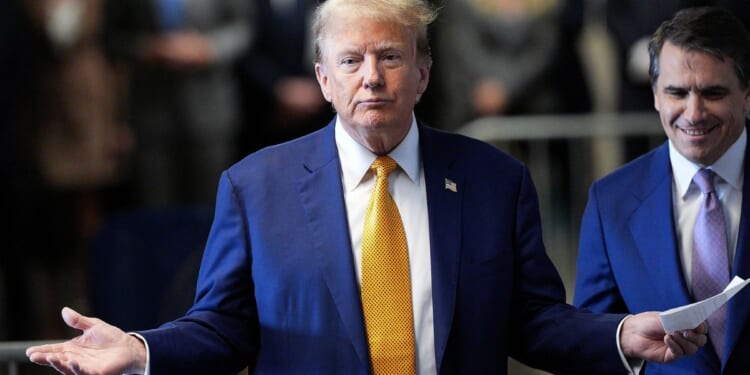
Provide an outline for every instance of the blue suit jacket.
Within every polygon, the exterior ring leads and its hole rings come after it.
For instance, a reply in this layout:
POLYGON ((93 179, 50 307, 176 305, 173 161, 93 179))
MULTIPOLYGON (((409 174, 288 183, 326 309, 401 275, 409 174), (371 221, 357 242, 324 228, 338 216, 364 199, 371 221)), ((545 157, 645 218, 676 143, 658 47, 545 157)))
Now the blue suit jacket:
MULTIPOLYGON (((311 373, 322 374, 369 374, 370 364, 342 191, 340 167, 332 123, 324 129, 288 143, 261 150, 228 169, 221 177, 214 222, 200 271, 195 304, 185 317, 143 334, 149 344, 152 373, 231 373, 249 364, 252 373, 265 374, 311 373)), ((506 374, 508 354, 536 367, 582 373, 618 373, 625 372, 617 354, 615 332, 622 315, 595 315, 575 310, 564 303, 564 288, 543 247, 536 193, 526 167, 491 146, 469 138, 420 127, 420 141, 427 193, 431 248, 435 351, 438 371, 442 374, 506 374), (446 177, 457 183, 457 193, 444 188, 446 177)))
MULTIPOLYGON (((694 302, 684 279, 676 237, 672 204, 672 175, 668 145, 666 141, 662 146, 640 157, 592 185, 582 224, 574 304, 602 312, 629 312, 636 313, 649 310, 663 310, 694 302)), ((710 343, 693 356, 685 357, 671 364, 646 364, 646 374, 750 374, 750 333, 747 322, 750 317, 750 288, 746 288, 730 301, 724 359, 719 359, 710 343)), ((750 245, 749 241, 750 187, 747 150, 744 166, 743 204, 733 273, 744 278, 750 277, 750 245)))

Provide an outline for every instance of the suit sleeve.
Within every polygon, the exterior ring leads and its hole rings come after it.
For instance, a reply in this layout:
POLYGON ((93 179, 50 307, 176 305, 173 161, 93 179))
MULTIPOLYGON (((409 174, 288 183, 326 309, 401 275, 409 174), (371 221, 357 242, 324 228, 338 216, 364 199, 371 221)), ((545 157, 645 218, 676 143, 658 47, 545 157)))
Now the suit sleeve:
POLYGON ((185 316, 156 329, 139 333, 147 340, 150 351, 150 368, 152 374, 202 373, 223 374, 237 373, 246 366, 252 365, 258 351, 258 320, 251 273, 251 254, 245 214, 228 174, 224 172, 220 180, 214 221, 207 243, 198 279, 195 303, 185 316))
POLYGON ((579 253, 577 263, 577 277, 573 303, 577 306, 587 308, 597 312, 628 312, 621 297, 612 270, 608 254, 603 221, 598 200, 598 193, 596 184, 590 189, 589 198, 582 221, 579 242, 579 253))
POLYGON ((542 239, 538 203, 534 187, 527 170, 524 170, 518 199, 516 239, 517 247, 516 272, 513 303, 515 307, 512 326, 513 334, 510 345, 512 356, 531 366, 550 371, 561 371, 572 374, 589 373, 601 373, 614 374, 627 372, 619 357, 616 333, 618 324, 625 316, 620 314, 596 314, 565 304, 565 290, 555 267, 547 256, 542 239))

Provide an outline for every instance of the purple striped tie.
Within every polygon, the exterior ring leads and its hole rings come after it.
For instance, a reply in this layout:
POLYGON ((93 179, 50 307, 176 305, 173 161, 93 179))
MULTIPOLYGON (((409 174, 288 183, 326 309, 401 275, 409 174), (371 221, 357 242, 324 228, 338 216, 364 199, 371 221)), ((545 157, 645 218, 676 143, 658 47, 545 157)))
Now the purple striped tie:
MULTIPOLYGON (((699 301, 721 292, 729 284, 729 267, 727 247, 725 220, 721 203, 715 191, 713 181, 715 174, 712 170, 700 169, 693 178, 693 182, 697 185, 703 194, 704 199, 696 218, 693 240, 692 279, 693 298, 699 301)), ((727 304, 708 317, 709 336, 718 356, 721 360, 723 351, 727 304)))

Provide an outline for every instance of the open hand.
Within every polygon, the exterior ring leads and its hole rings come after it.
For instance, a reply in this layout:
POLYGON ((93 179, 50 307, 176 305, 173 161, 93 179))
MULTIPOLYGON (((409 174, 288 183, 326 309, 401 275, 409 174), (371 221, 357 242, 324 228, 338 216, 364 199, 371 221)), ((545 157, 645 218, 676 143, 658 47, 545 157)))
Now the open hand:
POLYGON ((68 326, 83 331, 82 335, 65 342, 31 347, 26 350, 26 355, 32 362, 52 367, 62 374, 78 374, 119 375, 125 373, 140 374, 144 373, 146 364, 146 352, 144 344, 137 338, 127 334, 118 328, 99 319, 84 316, 66 306, 62 311, 62 317, 68 326))

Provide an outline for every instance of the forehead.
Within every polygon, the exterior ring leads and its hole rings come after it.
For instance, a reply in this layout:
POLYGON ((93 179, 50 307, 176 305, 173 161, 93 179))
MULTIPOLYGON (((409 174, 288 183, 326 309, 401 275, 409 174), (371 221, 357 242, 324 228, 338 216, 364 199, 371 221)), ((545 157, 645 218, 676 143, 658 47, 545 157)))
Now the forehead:
POLYGON ((395 21, 370 19, 354 19, 350 17, 343 17, 339 19, 332 20, 324 32, 321 39, 323 49, 329 53, 335 53, 344 50, 377 50, 387 48, 413 49, 416 44, 416 34, 409 28, 395 21))
POLYGON ((734 64, 731 58, 725 57, 723 61, 711 54, 700 50, 689 50, 667 42, 663 47, 660 53, 659 64, 659 76, 656 84, 668 85, 672 84, 691 85, 720 85, 727 86, 738 83, 734 70, 734 64))

